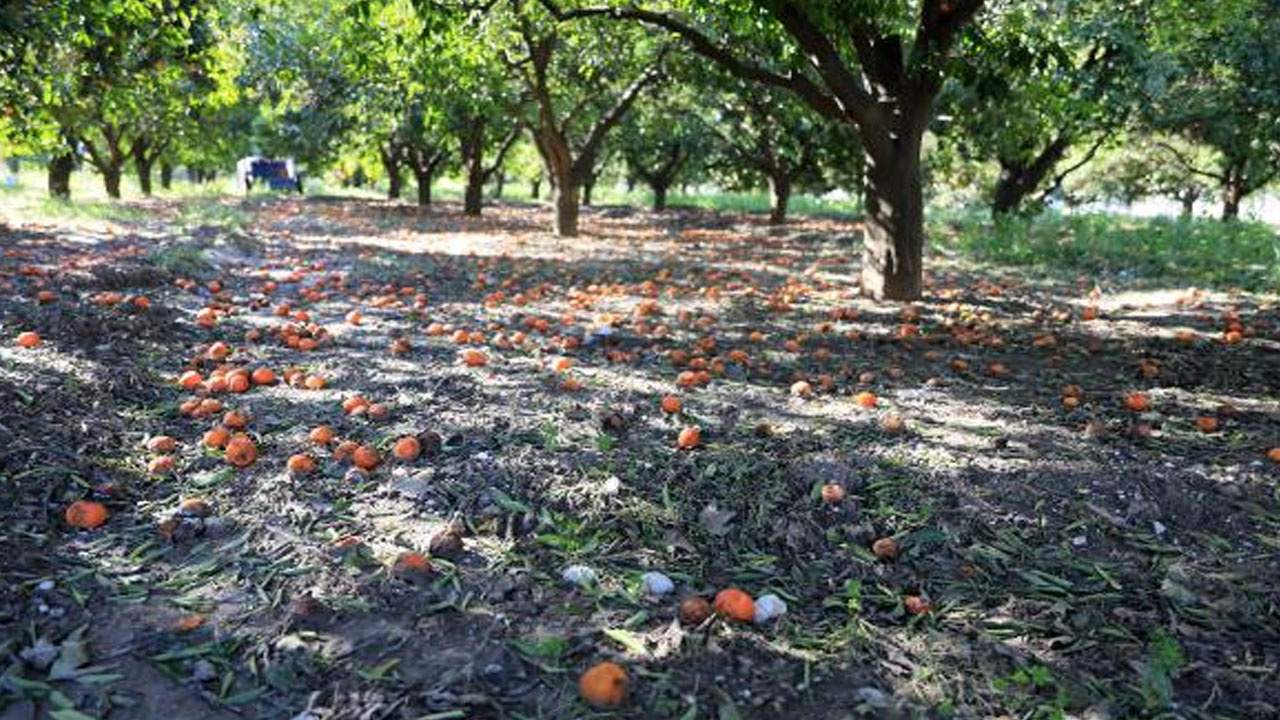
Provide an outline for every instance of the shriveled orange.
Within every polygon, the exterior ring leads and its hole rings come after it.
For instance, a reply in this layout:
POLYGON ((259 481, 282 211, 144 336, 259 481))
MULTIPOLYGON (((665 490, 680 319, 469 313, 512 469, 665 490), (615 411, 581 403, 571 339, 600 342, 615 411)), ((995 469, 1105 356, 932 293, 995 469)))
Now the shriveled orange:
POLYGON ((1216 417, 1208 416, 1202 416, 1195 419, 1196 426, 1202 433, 1212 433, 1217 431, 1220 423, 1216 417))
POLYGON ((356 448, 352 455, 352 461, 358 467, 364 470, 371 470, 377 467, 381 462, 381 457, 377 450, 371 446, 366 444, 356 448))
POLYGON ((256 460, 258 455, 256 446, 247 435, 236 435, 228 441, 225 451, 225 458, 228 463, 236 467, 243 468, 253 464, 256 460))
POLYGON ((616 663, 605 661, 592 666, 581 675, 579 681, 579 690, 584 701, 596 708, 610 708, 619 707, 625 703, 629 693, 629 678, 624 669, 616 663))
POLYGON ((173 471, 176 466, 176 458, 171 455, 161 455, 152 459, 148 465, 148 473, 154 475, 162 475, 173 471))
POLYGON ((667 395, 662 398, 660 403, 662 411, 668 414, 676 414, 682 412, 682 402, 679 397, 672 395, 667 395))
POLYGON ((150 452, 157 453, 168 453, 174 451, 177 446, 177 442, 175 438, 167 435, 160 435, 150 438, 147 444, 147 448, 150 452))
POLYGON ((222 448, 226 446, 230 439, 230 431, 225 427, 221 426, 217 426, 205 432, 202 438, 202 442, 206 447, 213 448, 222 448))

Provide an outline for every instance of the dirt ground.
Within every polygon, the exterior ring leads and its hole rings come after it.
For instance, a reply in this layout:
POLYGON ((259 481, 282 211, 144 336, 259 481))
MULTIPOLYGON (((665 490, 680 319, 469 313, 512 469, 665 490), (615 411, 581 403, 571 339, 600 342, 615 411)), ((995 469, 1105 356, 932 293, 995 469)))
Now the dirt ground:
POLYGON ((856 225, 831 218, 771 228, 759 218, 697 211, 588 210, 581 239, 553 238, 545 209, 504 204, 473 220, 448 203, 429 210, 361 199, 225 199, 220 221, 194 222, 179 201, 138 203, 138 221, 8 219, 0 250, 0 718, 719 718, 1259 718, 1280 715, 1280 467, 1266 452, 1280 445, 1280 311, 1273 297, 1125 285, 1110 277, 1033 280, 934 252, 926 299, 908 306, 857 297, 856 225), (785 599, 787 613, 769 622, 680 624, 679 598, 732 587, 785 599), (193 369, 208 383, 218 365, 324 378, 320 390, 280 381, 240 393, 197 390, 224 408, 193 418, 179 376, 193 369), (630 699, 618 710, 593 710, 579 699, 578 673, 602 659, 621 663, 630 675, 630 699), (232 409, 246 417, 257 460, 241 470, 201 440, 232 409), (380 451, 381 465, 363 473, 307 436, 319 424, 380 451), (70 529, 63 512, 76 499, 103 501, 111 517, 97 530, 70 529), (175 437, 174 468, 152 474, 149 438, 175 437), (676 590, 655 598, 641 587, 644 572, 664 572, 676 590), (406 435, 420 439, 420 458, 395 459, 391 444, 406 435), (430 571, 407 572, 395 562, 406 551, 430 555, 430 571), (573 586, 563 576, 572 565, 590 568, 595 581, 573 586), (316 471, 290 474, 286 459, 307 453, 316 471), (346 413, 342 404, 357 394, 380 408, 346 413), (676 447, 685 427, 701 428, 696 448, 676 447), (32 329, 44 342, 22 349, 12 339, 32 329), (897 552, 879 558, 871 545, 889 536, 897 552), (679 414, 659 408, 668 393, 683 401, 679 414))

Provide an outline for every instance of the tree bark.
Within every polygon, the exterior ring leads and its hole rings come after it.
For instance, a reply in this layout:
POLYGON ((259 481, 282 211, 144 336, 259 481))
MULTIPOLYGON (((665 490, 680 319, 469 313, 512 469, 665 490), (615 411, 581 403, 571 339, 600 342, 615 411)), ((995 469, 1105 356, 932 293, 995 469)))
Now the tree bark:
POLYGON ((769 222, 773 224, 782 224, 786 221, 792 188, 791 178, 784 172, 769 177, 769 182, 771 189, 772 201, 769 222))
POLYGON ((121 184, 122 170, 120 165, 111 165, 100 169, 103 177, 105 191, 109 198, 116 199, 120 199, 121 195, 121 184))
POLYGON ((900 137, 889 156, 871 160, 867 175, 866 226, 861 273, 861 289, 863 294, 876 299, 905 300, 917 299, 921 295, 924 236, 923 213, 923 197, 919 145, 920 134, 900 137))
POLYGON ((138 176, 140 189, 143 195, 149 198, 152 194, 152 166, 154 159, 149 155, 147 146, 143 141, 139 140, 134 143, 133 150, 135 170, 138 176))
POLYGON ((576 237, 578 233, 578 224, 580 212, 580 190, 572 180, 567 178, 561 178, 557 184, 555 192, 556 218, 556 233, 561 237, 576 237))
POLYGON ((481 152, 477 148, 467 160, 467 180, 464 192, 464 214, 471 216, 480 216, 482 212, 484 180, 481 152))
POLYGON ((1233 163, 1225 173, 1222 190, 1222 213, 1221 218, 1224 222, 1238 220, 1241 202, 1246 193, 1243 163, 1233 163))
POLYGON ((54 155, 50 160, 47 171, 47 178, 48 192, 51 198, 66 200, 70 198, 71 193, 70 184, 71 175, 75 166, 75 154, 70 148, 66 148, 54 155))
POLYGON ((432 198, 431 191, 433 169, 425 169, 415 168, 414 172, 417 189, 417 204, 422 207, 427 207, 431 205, 432 198))
POLYGON ((590 174, 583 184, 582 189, 582 206, 588 207, 592 207, 592 200, 596 179, 595 174, 590 174))
POLYGON ((1181 203, 1181 210, 1180 214, 1182 218, 1189 219, 1193 217, 1194 213, 1194 207, 1198 194, 1193 191, 1184 191, 1178 196, 1181 203))
POLYGON ((1020 211, 1027 197, 1037 189, 1057 164, 1065 155, 1069 147, 1069 142, 1063 135, 1053 140, 1035 157, 1029 160, 1018 158, 1000 158, 1001 172, 993 194, 992 212, 995 217, 1020 211))
POLYGON ((541 176, 530 181, 530 195, 533 200, 537 200, 540 199, 541 192, 541 176))
POLYGON ((166 161, 161 161, 160 166, 160 182, 162 189, 167 190, 171 189, 174 168, 170 162, 166 161))
POLYGON ((653 194, 653 200, 652 209, 656 212, 664 211, 667 206, 668 185, 658 182, 650 184, 653 194))
POLYGON ((387 196, 389 200, 395 200, 401 198, 403 185, 402 164, 398 149, 393 146, 389 148, 381 148, 379 152, 383 165, 388 177, 388 187, 387 196))
POLYGON ((503 196, 505 187, 505 172, 500 169, 497 173, 495 184, 494 195, 495 198, 500 200, 503 196))

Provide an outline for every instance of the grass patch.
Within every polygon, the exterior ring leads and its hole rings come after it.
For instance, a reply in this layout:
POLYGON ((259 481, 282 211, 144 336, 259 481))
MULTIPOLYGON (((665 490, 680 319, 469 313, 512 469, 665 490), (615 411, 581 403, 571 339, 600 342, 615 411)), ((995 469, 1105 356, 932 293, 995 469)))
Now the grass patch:
POLYGON ((932 222, 931 238, 979 262, 1013 266, 1039 266, 1063 274, 1089 273, 1112 275, 1124 280, 1173 282, 1271 292, 1280 290, 1280 237, 1273 228, 1262 222, 1223 222, 1203 219, 1142 219, 1093 214, 1068 216, 1049 213, 1035 218, 1005 218, 995 221, 974 216, 960 216, 932 222))

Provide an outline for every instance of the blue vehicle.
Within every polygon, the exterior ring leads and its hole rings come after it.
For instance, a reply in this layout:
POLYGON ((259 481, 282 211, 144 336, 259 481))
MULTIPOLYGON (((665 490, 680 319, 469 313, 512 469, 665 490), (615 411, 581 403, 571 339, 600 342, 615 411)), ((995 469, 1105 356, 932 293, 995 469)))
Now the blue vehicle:
POLYGON ((237 163, 237 180, 247 195, 256 184, 261 184, 273 190, 284 190, 302 193, 303 189, 301 174, 297 172, 292 158, 268 158, 253 156, 240 159, 237 163))

